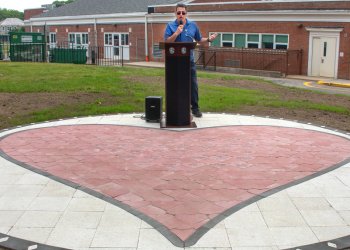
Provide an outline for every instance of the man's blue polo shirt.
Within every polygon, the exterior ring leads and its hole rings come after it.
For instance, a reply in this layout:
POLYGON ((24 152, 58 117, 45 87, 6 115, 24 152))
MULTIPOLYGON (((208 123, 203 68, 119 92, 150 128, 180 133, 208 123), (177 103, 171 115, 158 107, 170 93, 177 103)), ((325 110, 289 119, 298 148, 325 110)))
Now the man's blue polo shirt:
MULTIPOLYGON (((187 19, 186 18, 186 23, 183 29, 183 32, 178 35, 175 41, 176 42, 193 42, 193 40, 197 41, 197 42, 201 40, 202 36, 196 23, 187 19)), ((175 21, 169 22, 165 30, 164 36, 164 40, 166 40, 172 35, 175 33, 179 25, 176 19, 175 21)), ((193 50, 191 53, 191 61, 195 61, 194 60, 193 50)))

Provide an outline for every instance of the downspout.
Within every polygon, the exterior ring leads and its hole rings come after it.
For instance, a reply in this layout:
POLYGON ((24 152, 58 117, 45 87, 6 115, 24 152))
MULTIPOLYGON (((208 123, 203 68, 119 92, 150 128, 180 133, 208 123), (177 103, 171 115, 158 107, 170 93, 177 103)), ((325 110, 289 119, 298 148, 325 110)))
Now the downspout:
POLYGON ((148 49, 148 30, 147 25, 148 27, 147 16, 149 14, 146 14, 145 17, 145 56, 146 62, 149 62, 148 49))
POLYGON ((97 36, 98 35, 97 28, 97 21, 95 17, 94 20, 94 35, 95 39, 94 44, 95 42, 95 47, 97 47, 98 46, 97 41, 98 41, 97 36))

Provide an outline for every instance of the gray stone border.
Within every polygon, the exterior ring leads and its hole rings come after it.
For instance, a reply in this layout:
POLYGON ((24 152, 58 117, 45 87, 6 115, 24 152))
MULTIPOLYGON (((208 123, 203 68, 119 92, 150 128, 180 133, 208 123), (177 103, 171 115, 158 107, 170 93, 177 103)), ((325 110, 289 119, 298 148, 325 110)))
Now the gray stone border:
POLYGON ((347 236, 339 238, 332 240, 330 240, 318 243, 307 245, 297 247, 286 249, 287 250, 332 250, 336 249, 349 250, 350 248, 350 236, 347 236))
POLYGON ((31 249, 36 250, 67 250, 69 249, 59 247, 55 247, 43 244, 25 240, 4 234, 0 233, 0 246, 6 248, 6 249, 23 250, 31 249))
MULTIPOLYGON (((121 202, 93 190, 72 182, 53 175, 47 172, 38 169, 22 162, 16 160, 9 156, 0 149, 0 157, 5 159, 31 171, 49 178, 71 187, 82 191, 119 207, 143 220, 149 224, 166 238, 174 245, 178 247, 189 247, 194 245, 203 235, 220 222, 237 211, 251 204, 285 189, 322 175, 338 168, 350 162, 350 157, 343 161, 318 172, 300 179, 275 188, 255 196, 228 209, 215 217, 198 229, 185 241, 183 241, 169 230, 162 224, 148 216, 121 202)), ((226 125, 222 126, 197 128, 198 129, 204 129, 220 127, 229 127, 258 126, 267 127, 290 128, 290 127, 263 125, 226 125)), ((51 127, 66 126, 87 126, 91 125, 104 126, 124 126, 133 127, 130 125, 100 124, 73 124, 69 125, 61 125, 49 126, 51 127)), ((338 241, 350 248, 350 242, 348 242, 346 236, 332 241, 338 241), (346 239, 342 241, 344 237, 346 239)), ((309 247, 315 246, 317 248, 304 248, 307 249, 319 249, 321 243, 317 243, 306 246, 309 247)), ((18 131, 13 133, 0 137, 0 141, 9 136, 24 131, 18 131)), ((191 129, 178 131, 176 130, 168 130, 174 132, 184 132, 191 131, 191 129)), ((151 127, 133 126, 135 127, 151 129, 160 129, 151 127)), ((337 136, 347 140, 350 140, 350 139, 339 135, 332 134, 333 136, 337 136)), ((32 130, 46 128, 50 127, 41 127, 42 128, 33 128, 27 130, 32 130)), ((314 130, 309 130, 320 133, 326 133, 326 132, 314 130)), ((305 129, 292 127, 294 129, 298 129, 305 130, 305 129)), ((302 248, 298 247, 293 249, 304 249, 302 248)), ((332 130, 339 132, 339 130, 332 130)), ((53 247, 52 250, 57 249, 53 247)), ((9 129, 3 130, 8 131, 9 129)), ((0 246, 2 246, 1 241, 0 246)), ((314 125, 312 126, 319 127, 314 125)))

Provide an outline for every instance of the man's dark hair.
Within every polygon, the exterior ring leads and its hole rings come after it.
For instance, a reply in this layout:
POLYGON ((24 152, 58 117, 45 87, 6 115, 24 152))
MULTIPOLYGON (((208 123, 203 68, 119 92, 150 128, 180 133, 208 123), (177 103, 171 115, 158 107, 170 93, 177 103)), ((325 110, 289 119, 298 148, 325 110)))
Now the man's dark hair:
POLYGON ((185 8, 187 12, 187 5, 183 3, 178 3, 176 6, 175 10, 177 10, 177 8, 185 8))

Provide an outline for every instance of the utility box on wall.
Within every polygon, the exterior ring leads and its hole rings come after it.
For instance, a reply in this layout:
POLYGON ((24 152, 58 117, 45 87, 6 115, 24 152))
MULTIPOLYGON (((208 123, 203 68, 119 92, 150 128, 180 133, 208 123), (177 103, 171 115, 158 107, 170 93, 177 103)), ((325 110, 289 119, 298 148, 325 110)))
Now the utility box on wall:
POLYGON ((40 33, 20 32, 10 32, 10 57, 11 61, 24 61, 41 62, 45 62, 45 39, 44 35, 40 33))

